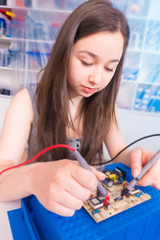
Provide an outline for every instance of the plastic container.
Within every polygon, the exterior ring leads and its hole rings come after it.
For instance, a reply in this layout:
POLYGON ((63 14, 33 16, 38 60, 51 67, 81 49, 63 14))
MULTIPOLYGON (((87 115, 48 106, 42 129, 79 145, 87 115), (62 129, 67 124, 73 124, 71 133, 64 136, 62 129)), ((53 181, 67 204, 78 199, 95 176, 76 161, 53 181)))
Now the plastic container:
POLYGON ((43 40, 43 24, 41 23, 34 23, 34 29, 33 34, 33 38, 39 40, 43 40))
POLYGON ((12 37, 13 35, 13 25, 12 21, 10 21, 7 23, 6 32, 6 37, 12 37))
POLYGON ((6 20, 2 18, 0 18, 0 37, 5 37, 6 35, 6 20))
MULTIPOLYGON (((28 197, 22 200, 21 208, 19 209, 8 212, 9 219, 14 240, 19 240, 23 239, 28 240, 38 240, 42 239, 53 240, 104 240, 112 239, 125 240, 160 240, 160 191, 157 190, 151 187, 140 188, 142 191, 150 194, 152 199, 131 208, 123 212, 109 218, 97 224, 83 208, 76 212, 73 217, 62 217, 47 210, 41 205, 35 196, 28 197)), ((107 169, 113 170, 117 166, 126 171, 127 173, 127 180, 130 181, 131 179, 130 169, 122 164, 113 164, 111 165, 107 165, 107 169)))
POLYGON ((51 40, 55 40, 56 39, 62 25, 62 23, 58 23, 54 22, 55 23, 51 23, 49 30, 49 35, 51 40))

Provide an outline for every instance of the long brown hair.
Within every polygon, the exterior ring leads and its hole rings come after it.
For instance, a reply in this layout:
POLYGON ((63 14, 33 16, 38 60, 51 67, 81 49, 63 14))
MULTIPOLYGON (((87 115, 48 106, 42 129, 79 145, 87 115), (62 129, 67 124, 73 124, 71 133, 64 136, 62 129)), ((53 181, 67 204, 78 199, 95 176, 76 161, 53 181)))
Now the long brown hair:
MULTIPOLYGON (((102 162, 102 145, 110 129, 111 123, 114 120, 116 124, 115 107, 115 103, 120 83, 121 75, 125 52, 128 42, 129 34, 129 30, 127 22, 124 16, 120 11, 113 7, 109 1, 105 0, 89 0, 78 7, 67 19, 61 29, 53 48, 47 65, 43 71, 43 75, 37 87, 36 93, 38 117, 37 135, 35 151, 37 152, 53 144, 68 144, 68 141, 66 133, 66 127, 71 125, 69 114, 68 102, 69 98, 67 87, 67 79, 69 63, 71 52, 75 42, 82 38, 95 33, 104 31, 115 32, 120 31, 124 38, 124 51, 115 73, 112 79, 106 88, 88 98, 84 98, 80 114, 83 114, 83 122, 85 122, 85 126, 83 128, 83 138, 81 144, 81 152, 84 158, 91 164, 98 156, 98 161, 102 162)), ((68 157, 69 156, 67 150, 63 149, 57 149, 47 153, 41 160, 46 161, 49 159, 56 160, 68 157)))

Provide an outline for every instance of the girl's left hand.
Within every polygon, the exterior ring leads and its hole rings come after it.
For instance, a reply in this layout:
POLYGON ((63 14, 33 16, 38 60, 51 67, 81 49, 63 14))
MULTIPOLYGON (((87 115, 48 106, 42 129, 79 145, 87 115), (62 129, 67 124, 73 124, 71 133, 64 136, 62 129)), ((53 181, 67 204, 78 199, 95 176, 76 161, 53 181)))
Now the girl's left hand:
MULTIPOLYGON (((146 149, 140 148, 135 148, 131 153, 130 157, 131 161, 131 170, 133 177, 137 177, 140 173, 143 166, 144 165, 151 159, 154 154, 152 151, 146 149)), ((138 183, 138 185, 143 186, 147 186, 149 185, 157 189, 160 189, 160 158, 154 165, 143 177, 138 183)))

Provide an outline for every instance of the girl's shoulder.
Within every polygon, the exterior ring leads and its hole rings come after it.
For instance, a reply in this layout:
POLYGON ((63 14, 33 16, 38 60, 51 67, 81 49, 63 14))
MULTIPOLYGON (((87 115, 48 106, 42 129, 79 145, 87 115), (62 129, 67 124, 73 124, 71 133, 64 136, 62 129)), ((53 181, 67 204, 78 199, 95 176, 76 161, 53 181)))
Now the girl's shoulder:
POLYGON ((18 113, 17 114, 18 117, 20 113, 21 117, 22 116, 26 117, 28 120, 32 122, 33 120, 33 110, 32 101, 29 93, 27 89, 25 88, 24 88, 18 92, 13 98, 9 107, 9 108, 7 112, 10 116, 11 115, 18 113))
POLYGON ((33 112, 32 103, 28 93, 27 89, 22 89, 15 95, 10 104, 7 110, 5 117, 0 139, 0 159, 1 163, 2 163, 8 159, 13 160, 11 161, 15 163, 13 164, 18 164, 21 158, 23 153, 26 146, 27 140, 30 133, 31 128, 33 121, 33 112))

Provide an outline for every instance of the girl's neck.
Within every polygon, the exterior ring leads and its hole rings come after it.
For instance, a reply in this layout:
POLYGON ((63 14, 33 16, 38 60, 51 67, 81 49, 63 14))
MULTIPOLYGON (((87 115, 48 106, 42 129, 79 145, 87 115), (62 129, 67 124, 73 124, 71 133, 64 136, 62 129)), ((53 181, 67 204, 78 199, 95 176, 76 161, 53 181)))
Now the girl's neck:
POLYGON ((81 137, 82 129, 82 118, 80 118, 79 111, 80 111, 80 107, 82 98, 81 96, 77 96, 77 97, 70 99, 69 102, 70 115, 73 125, 74 129, 71 128, 67 129, 67 134, 69 138, 79 138, 81 137))
POLYGON ((73 98, 69 100, 69 107, 72 120, 73 121, 77 118, 80 108, 81 101, 82 97, 78 97, 80 96, 73 98))
POLYGON ((82 96, 77 96, 72 98, 68 101, 76 108, 78 108, 80 104, 80 103, 83 98, 82 96))

